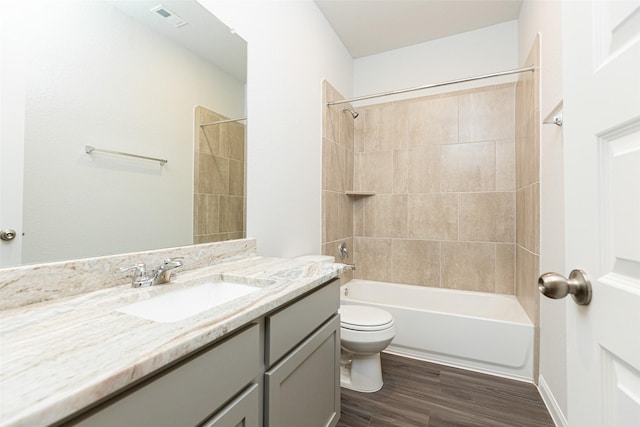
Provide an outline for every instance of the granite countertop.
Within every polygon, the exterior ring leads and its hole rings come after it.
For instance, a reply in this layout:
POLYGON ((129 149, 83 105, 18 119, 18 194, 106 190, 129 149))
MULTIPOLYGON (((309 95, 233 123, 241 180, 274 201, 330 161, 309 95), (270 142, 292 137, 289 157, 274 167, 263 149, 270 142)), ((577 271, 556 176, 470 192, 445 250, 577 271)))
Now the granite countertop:
POLYGON ((180 273, 170 284, 134 289, 127 284, 1 311, 0 360, 0 427, 48 425, 64 418, 191 353, 339 275, 344 267, 340 264, 324 264, 307 261, 248 256, 244 258, 180 273), (159 323, 115 311, 122 306, 163 293, 201 283, 204 278, 221 274, 245 278, 246 282, 261 287, 258 291, 183 320, 170 323, 159 323))

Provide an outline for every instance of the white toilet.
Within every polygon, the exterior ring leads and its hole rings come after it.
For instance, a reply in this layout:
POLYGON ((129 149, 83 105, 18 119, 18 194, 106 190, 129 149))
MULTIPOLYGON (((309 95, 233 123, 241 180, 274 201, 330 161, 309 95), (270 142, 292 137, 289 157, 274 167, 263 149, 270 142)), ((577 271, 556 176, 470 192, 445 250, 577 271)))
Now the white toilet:
POLYGON ((393 316, 387 311, 374 307, 355 305, 341 305, 339 310, 341 317, 341 345, 342 349, 341 362, 341 386, 353 390, 361 392, 374 392, 380 390, 383 385, 380 357, 380 352, 390 344, 396 333, 393 316))
MULTIPOLYGON (((341 319, 341 386, 359 392, 374 392, 380 390, 383 385, 380 354, 392 341, 396 333, 393 316, 388 312, 378 308, 360 305, 350 305, 341 305, 339 311, 341 319)), ((335 262, 334 256, 304 256, 299 258, 307 261, 328 262, 335 262)))

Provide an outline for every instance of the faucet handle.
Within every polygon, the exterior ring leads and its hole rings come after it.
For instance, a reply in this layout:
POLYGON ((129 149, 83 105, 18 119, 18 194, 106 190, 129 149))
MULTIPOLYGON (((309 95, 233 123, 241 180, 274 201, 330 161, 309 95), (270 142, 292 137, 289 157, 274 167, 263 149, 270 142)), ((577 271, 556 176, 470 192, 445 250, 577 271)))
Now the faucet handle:
POLYGON ((183 264, 182 260, 185 258, 181 257, 176 257, 174 258, 169 258, 165 259, 161 265, 153 271, 153 275, 152 282, 153 285, 166 283, 170 282, 174 275, 171 270, 181 267, 183 264))
POLYGON ((173 257, 175 258, 170 258, 164 259, 164 265, 173 264, 175 264, 176 267, 179 267, 183 265, 183 263, 184 257, 173 257))
POLYGON ((130 270, 135 269, 137 270, 136 274, 145 277, 143 276, 148 276, 146 265, 143 263, 139 263, 137 264, 136 264, 124 267, 120 267, 119 269, 122 273, 123 272, 130 270))
POLYGON ((119 271, 123 272, 134 269, 136 270, 132 278, 132 287, 139 287, 149 280, 149 276, 146 267, 147 266, 143 263, 136 264, 124 267, 120 267, 119 271))

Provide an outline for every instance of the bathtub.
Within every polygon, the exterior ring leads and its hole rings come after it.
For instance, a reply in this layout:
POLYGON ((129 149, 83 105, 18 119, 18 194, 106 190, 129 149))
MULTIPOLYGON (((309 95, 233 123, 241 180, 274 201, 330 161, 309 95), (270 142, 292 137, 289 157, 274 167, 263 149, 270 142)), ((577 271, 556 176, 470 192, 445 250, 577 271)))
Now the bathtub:
POLYGON ((386 351, 391 353, 525 381, 533 382, 533 355, 534 327, 514 296, 407 285, 354 279, 341 287, 341 304, 357 304, 373 306, 387 310, 394 316, 397 332, 396 336, 386 351))

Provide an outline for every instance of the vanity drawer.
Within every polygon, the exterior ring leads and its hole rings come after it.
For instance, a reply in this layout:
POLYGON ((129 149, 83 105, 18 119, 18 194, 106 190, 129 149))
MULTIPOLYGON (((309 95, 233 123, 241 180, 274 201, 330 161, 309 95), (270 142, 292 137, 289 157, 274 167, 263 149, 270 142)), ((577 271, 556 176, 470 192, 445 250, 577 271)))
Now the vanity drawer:
POLYGON ((265 361, 267 366, 271 366, 310 334, 339 310, 339 279, 333 279, 319 289, 304 297, 292 303, 283 309, 266 317, 265 361))
POLYGON ((259 422, 260 400, 259 388, 258 384, 252 384, 239 396, 223 408, 213 417, 205 422, 201 427, 259 427, 259 422))
POLYGON ((255 324, 208 349, 160 373, 141 384, 119 395, 65 425, 100 427, 127 426, 177 426, 198 425, 217 410, 251 382, 260 373, 260 349, 259 326, 255 324))

